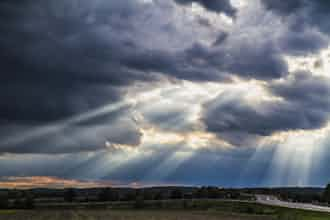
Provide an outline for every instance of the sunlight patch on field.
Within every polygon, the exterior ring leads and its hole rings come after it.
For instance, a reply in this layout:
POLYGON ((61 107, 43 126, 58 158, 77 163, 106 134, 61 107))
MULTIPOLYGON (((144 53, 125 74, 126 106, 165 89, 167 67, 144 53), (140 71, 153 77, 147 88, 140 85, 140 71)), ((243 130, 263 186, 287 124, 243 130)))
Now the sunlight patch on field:
POLYGON ((0 215, 3 215, 14 214, 18 212, 15 210, 0 210, 0 215))

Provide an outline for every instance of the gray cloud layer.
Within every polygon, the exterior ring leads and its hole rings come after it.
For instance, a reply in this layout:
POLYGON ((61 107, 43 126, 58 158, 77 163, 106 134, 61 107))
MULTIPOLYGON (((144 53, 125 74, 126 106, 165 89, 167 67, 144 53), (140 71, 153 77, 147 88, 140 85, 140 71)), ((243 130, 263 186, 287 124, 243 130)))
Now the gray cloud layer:
MULTIPOLYGON (((0 31, 5 34, 0 37, 0 63, 2 68, 0 78, 0 109, 1 135, 2 139, 18 137, 29 130, 55 125, 61 120, 70 118, 102 107, 124 101, 127 89, 138 82, 153 84, 167 78, 191 81, 195 83, 211 82, 229 82, 234 76, 244 80, 256 79, 269 82, 269 91, 282 98, 283 102, 263 102, 256 106, 252 106, 243 99, 230 91, 205 105, 203 119, 208 131, 214 132, 232 141, 232 136, 267 136, 276 132, 301 129, 314 129, 322 127, 327 121, 329 104, 326 98, 329 93, 327 80, 320 77, 314 77, 307 73, 299 73, 294 78, 290 75, 284 55, 301 56, 315 54, 328 45, 327 27, 328 23, 324 18, 318 24, 312 15, 321 18, 327 15, 320 9, 328 7, 324 1, 307 4, 302 0, 284 2, 264 0, 263 7, 276 13, 270 13, 260 9, 250 12, 237 9, 227 0, 210 1, 198 0, 178 0, 167 2, 154 0, 151 4, 133 0, 115 1, 73 1, 56 0, 46 1, 0 1, 0 31), (206 9, 203 23, 188 19, 193 15, 185 16, 177 7, 195 2, 206 9), (220 31, 216 30, 208 16, 210 12, 222 13, 235 18, 231 27, 220 31), (284 79, 283 83, 274 83, 273 80, 284 79), (251 13, 257 13, 254 19, 251 13), (301 91, 308 90, 308 94, 301 91), (280 21, 278 15, 283 17, 280 21)), ((42 137, 36 137, 19 143, 11 142, 0 146, 0 153, 66 153, 103 150, 105 140, 119 144, 138 145, 142 135, 138 127, 131 119, 130 108, 124 108, 83 122, 71 124, 68 128, 42 137)), ((179 120, 184 121, 189 113, 183 109, 150 109, 144 114, 148 121, 164 129, 169 129, 179 120)), ((194 126, 189 123, 176 127, 175 131, 188 130, 194 126)))
MULTIPOLYGON (((172 51, 148 48, 135 38, 139 28, 137 20, 148 19, 148 14, 147 6, 135 1, 99 1, 95 2, 85 1, 35 1, 11 1, 1 1, 0 9, 3 15, 0 24, 1 31, 8 34, 2 36, 0 43, 2 73, 0 77, 1 83, 1 105, 0 120, 10 123, 12 121, 26 123, 45 123, 65 118, 88 111, 108 103, 120 100, 122 93, 121 87, 130 85, 137 81, 147 82, 157 80, 160 73, 181 79, 197 81, 212 81, 227 80, 234 74, 246 78, 256 78, 265 79, 278 78, 287 72, 287 66, 275 46, 267 42, 256 46, 253 42, 224 42, 216 47, 211 47, 196 43, 187 49, 183 48, 178 51, 172 51)), ((220 10, 219 5, 226 11, 230 2, 212 3, 205 1, 200 1, 205 7, 220 10)), ((157 5, 149 7, 161 7, 157 5)))
POLYGON ((235 16, 236 12, 236 10, 232 5, 230 1, 231 0, 174 0, 179 4, 181 4, 185 5, 193 3, 197 3, 208 10, 219 13, 224 13, 227 15, 232 17, 235 16))
MULTIPOLYGON (((252 148, 260 138, 267 137, 279 132, 320 129, 329 122, 330 104, 330 90, 329 77, 316 75, 306 71, 290 72, 286 56, 304 58, 315 56, 329 45, 330 24, 329 19, 329 0, 309 0, 247 0, 245 6, 236 9, 230 0, 157 0, 149 1, 127 0, 1 0, 0 8, 0 141, 0 176, 37 175, 50 175, 64 178, 109 179, 124 182, 141 181, 194 184, 216 184, 232 186, 239 181, 239 175, 246 171, 242 185, 254 186, 261 184, 278 149, 276 145, 261 149, 252 148), (221 146, 191 147, 188 143, 143 145, 143 126, 149 126, 180 135, 197 133, 190 141, 195 145, 207 138, 198 134, 210 132, 236 146, 248 146, 225 149, 221 146), (246 99, 247 93, 235 92, 236 81, 259 81, 275 99, 260 100, 256 102, 246 99), (171 91, 166 90, 155 98, 146 98, 135 105, 128 103, 128 99, 142 91, 163 86, 164 82, 177 83, 182 80, 190 81, 191 87, 179 86, 177 90, 171 91), (206 82, 214 82, 229 89, 211 101, 206 82), (183 89, 195 87, 208 90, 198 98, 183 89), (188 6, 195 3, 206 9, 199 13, 188 6), (195 121, 199 107, 203 107, 200 121, 195 121), (141 120, 134 117, 136 112, 140 112, 141 120), (140 147, 133 150, 125 145, 140 147)), ((328 180, 329 140, 326 140, 321 159, 322 164, 314 170, 313 183, 318 184, 328 180)), ((159 134, 149 130, 152 144, 159 134)))
POLYGON ((303 0, 278 1, 274 0, 261 0, 266 9, 276 12, 275 13, 287 18, 291 24, 292 28, 302 28, 307 26, 312 27, 318 27, 321 31, 329 33, 330 31, 330 23, 328 20, 328 14, 330 9, 330 5, 329 1, 325 0, 317 0, 313 1, 303 0))
MULTIPOLYGON (((111 1, 98 1, 94 3, 87 1, 52 1, 48 2, 40 1, 23 1, 19 3, 15 1, 3 1, 0 5, 0 9, 6 16, 1 20, 0 27, 1 31, 8 34, 2 36, 0 43, 2 73, 0 77, 1 83, 1 106, 0 120, 45 121, 57 120, 101 106, 105 103, 118 100, 122 94, 118 87, 126 86, 138 81, 151 81, 158 80, 157 74, 162 73, 176 78, 197 81, 217 81, 230 78, 231 73, 247 78, 253 77, 262 79, 277 78, 286 72, 286 65, 273 45, 267 43, 257 46, 251 43, 234 42, 214 48, 196 44, 190 48, 177 51, 171 51, 149 48, 141 44, 135 36, 139 28, 137 20, 142 19, 148 19, 146 6, 141 3, 127 0, 119 2, 111 1), (38 108, 33 107, 38 104, 38 108)), ((206 1, 202 4, 209 5, 206 1)))
POLYGON ((282 100, 266 101, 256 104, 251 103, 244 98, 244 94, 232 94, 224 93, 214 100, 206 104, 203 120, 208 130, 216 133, 220 136, 229 138, 230 141, 234 141, 231 138, 244 139, 244 135, 268 136, 276 132, 286 131, 318 129, 326 125, 330 115, 330 102, 328 97, 330 96, 330 85, 326 78, 313 76, 307 72, 301 72, 294 75, 283 82, 273 83, 270 87, 270 91, 275 95, 283 99, 282 100))

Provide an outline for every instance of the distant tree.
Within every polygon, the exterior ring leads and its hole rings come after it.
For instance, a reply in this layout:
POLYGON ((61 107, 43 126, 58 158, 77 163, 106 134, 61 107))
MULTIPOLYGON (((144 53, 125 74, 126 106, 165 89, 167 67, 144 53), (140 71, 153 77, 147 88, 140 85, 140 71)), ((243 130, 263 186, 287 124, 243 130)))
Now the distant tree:
POLYGON ((154 197, 154 200, 160 200, 164 199, 164 197, 162 193, 163 192, 157 192, 154 197))
POLYGON ((7 195, 0 195, 0 209, 7 209, 9 206, 9 200, 7 195))
POLYGON ((207 198, 208 196, 208 189, 206 187, 202 187, 200 188, 196 191, 196 192, 194 197, 197 198, 207 198))
POLYGON ((122 197, 123 201, 134 201, 136 198, 136 193, 134 192, 127 192, 123 194, 123 199, 122 197))
POLYGON ((143 199, 143 194, 144 190, 142 189, 135 189, 134 194, 135 198, 134 196, 134 200, 138 197, 142 197, 143 199))
POLYGON ((12 207, 16 209, 23 209, 25 204, 24 205, 24 201, 23 200, 19 198, 15 198, 13 203, 12 207))
POLYGON ((143 192, 143 196, 144 200, 153 200, 154 198, 154 194, 149 190, 144 190, 143 192))
POLYGON ((239 199, 240 197, 240 192, 234 190, 230 190, 227 192, 227 196, 226 197, 230 199, 239 199))
POLYGON ((330 203, 330 184, 328 184, 325 189, 323 195, 323 200, 328 203, 330 203))
POLYGON ((155 201, 154 206, 156 208, 162 208, 163 206, 163 202, 164 201, 159 200, 155 201))
POLYGON ((67 188, 64 194, 64 200, 67 202, 73 202, 76 196, 76 194, 74 190, 75 189, 69 188, 68 190, 67 188))
POLYGON ((144 208, 145 205, 143 196, 139 195, 137 195, 135 199, 135 202, 134 207, 138 209, 144 208))
POLYGON ((105 188, 100 191, 102 192, 100 192, 98 197, 99 201, 117 201, 119 198, 118 192, 116 190, 109 188, 105 188))
POLYGON ((171 199, 182 199, 183 197, 183 192, 178 188, 174 189, 171 193, 171 199))
POLYGON ((186 199, 182 201, 182 205, 183 209, 188 209, 189 208, 189 204, 188 199, 187 201, 186 199))
POLYGON ((219 195, 219 191, 217 187, 207 187, 207 192, 208 190, 207 195, 207 197, 210 198, 215 199, 220 197, 219 195))
POLYGON ((24 203, 24 208, 27 209, 32 209, 36 206, 35 205, 34 199, 32 195, 28 194, 25 198, 24 203))

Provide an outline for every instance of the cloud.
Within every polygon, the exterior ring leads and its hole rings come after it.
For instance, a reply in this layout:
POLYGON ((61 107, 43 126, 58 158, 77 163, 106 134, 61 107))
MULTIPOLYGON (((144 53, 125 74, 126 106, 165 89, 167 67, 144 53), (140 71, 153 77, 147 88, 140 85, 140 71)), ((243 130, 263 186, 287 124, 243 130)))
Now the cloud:
POLYGON ((311 28, 297 29, 299 30, 289 28, 284 31, 278 39, 277 39, 279 47, 283 52, 290 55, 299 56, 303 56, 309 54, 315 54, 329 45, 328 36, 320 32, 316 29, 311 28))
MULTIPOLYGON (((195 81, 225 81, 236 75, 245 78, 255 78, 267 80, 280 77, 287 72, 287 65, 275 45, 267 41, 262 41, 258 44, 233 35, 219 33, 216 47, 197 43, 175 50, 153 47, 143 42, 144 32, 155 32, 147 29, 141 34, 138 27, 143 25, 149 13, 161 22, 161 16, 151 12, 164 6, 164 11, 174 11, 170 6, 165 6, 157 2, 151 5, 146 5, 141 2, 128 0, 119 2, 113 1, 99 1, 93 3, 89 1, 72 2, 60 1, 55 3, 51 2, 38 1, 32 4, 28 1, 20 2, 5 1, 0 4, 0 10, 9 16, 0 22, 0 29, 8 34, 2 37, 0 43, 1 50, 0 57, 2 67, 0 97, 2 101, 0 117, 1 121, 20 121, 24 123, 45 123, 62 119, 94 109, 108 103, 120 100, 124 92, 122 88, 129 86, 137 82, 150 82, 160 80, 160 74, 180 79, 195 81)), ((224 11, 227 7, 226 1, 215 3, 207 1, 200 1, 204 6, 220 10, 221 5, 224 11)), ((164 35, 180 35, 170 22, 171 28, 163 28, 164 35)))
POLYGON ((115 184, 109 181, 88 181, 69 179, 65 179, 56 177, 44 176, 12 176, 8 177, 0 177, 0 188, 20 189, 41 188, 56 188, 60 189, 65 188, 84 188, 105 187, 109 187, 115 185, 115 184))
POLYGON ((330 23, 328 22, 326 10, 329 9, 329 4, 325 1, 310 1, 300 0, 284 1, 260 0, 267 11, 273 12, 273 20, 278 19, 282 26, 278 26, 276 31, 273 36, 282 52, 282 53, 297 56, 304 56, 308 54, 316 54, 321 50, 327 47, 329 43, 330 23), (282 17, 280 19, 276 16, 282 17))
MULTIPOLYGON (((3 34, 0 38, 0 168, 0 176, 57 176, 62 179, 117 179, 123 182, 143 182, 144 178, 151 182, 164 181, 172 183, 219 184, 234 183, 240 170, 244 168, 258 146, 283 134, 311 132, 323 127, 329 122, 329 77, 321 76, 307 72, 291 72, 300 63, 300 59, 309 63, 319 59, 317 74, 328 66, 325 49, 329 41, 328 2, 308 0, 276 1, 268 0, 246 1, 237 8, 228 0, 207 1, 201 0, 150 1, 130 0, 85 0, 13 1, 5 0, 0 2, 0 30, 3 34), (189 10, 188 4, 198 4, 206 10, 189 10), (196 171, 206 171, 195 176, 196 171)), ((272 157, 271 149, 256 163, 257 168, 250 183, 258 183, 272 157)), ((271 143, 266 146, 275 150, 275 144, 271 143)))
MULTIPOLYGON (((128 147, 133 147, 138 146, 142 135, 138 128, 126 121, 121 121, 122 125, 114 123, 109 126, 104 125, 86 126, 77 126, 79 127, 72 126, 53 133, 48 134, 26 139, 27 140, 18 143, 14 141, 7 143, 2 143, 0 150, 2 154, 6 153, 19 154, 64 154, 82 152, 90 152, 104 150, 111 152, 116 149, 106 143, 126 145, 128 147)), ((19 137, 20 133, 16 131, 14 134, 19 137)), ((28 127, 28 129, 36 129, 31 127, 28 127)), ((43 129, 43 127, 38 127, 37 129, 43 129)), ((44 129, 49 128, 45 126, 44 129)))
POLYGON ((325 112, 329 111, 330 103, 329 99, 327 98, 330 91, 330 85, 328 77, 322 76, 313 76, 311 72, 297 72, 289 77, 284 81, 276 82, 270 85, 270 89, 272 93, 279 96, 284 98, 288 102, 290 102, 303 107, 302 109, 306 109, 313 108, 320 109, 321 112, 325 112))
MULTIPOLYGON (((288 68, 282 53, 301 54, 307 51, 314 52, 326 46, 326 39, 320 32, 303 30, 295 32, 283 31, 278 39, 268 39, 262 34, 255 36, 253 32, 261 32, 259 27, 245 26, 248 35, 254 35, 253 39, 235 30, 228 33, 220 32, 212 45, 196 42, 174 50, 148 45, 143 38, 145 32, 153 33, 154 24, 148 29, 143 29, 143 35, 139 29, 145 20, 159 20, 175 10, 171 5, 166 5, 156 2, 149 5, 138 1, 125 1, 119 2, 113 1, 99 1, 93 3, 89 1, 71 2, 61 1, 56 3, 39 1, 33 4, 28 1, 5 1, 0 4, 0 10, 8 16, 0 22, 0 29, 8 34, 1 38, 0 45, 1 49, 0 60, 2 67, 0 97, 2 101, 0 117, 1 121, 12 121, 26 123, 45 123, 67 118, 102 106, 107 103, 119 101, 125 92, 124 88, 138 82, 151 82, 160 80, 160 75, 194 81, 227 81, 235 76, 247 79, 254 79, 268 80, 281 77, 287 74, 288 68), (167 12, 156 16, 152 11, 163 8, 167 12)), ((230 2, 224 1, 198 1, 203 7, 226 11, 230 2)), ((161 35, 178 36, 182 37, 174 24, 176 20, 169 20, 167 26, 163 25, 161 35)), ((187 4, 187 0, 178 3, 187 4)))
POLYGON ((282 2, 274 0, 261 0, 266 9, 272 11, 281 16, 284 16, 293 28, 301 28, 316 27, 323 32, 328 33, 330 32, 330 23, 327 18, 329 9, 330 9, 330 5, 328 1, 324 0, 307 1, 305 0, 295 0, 282 2))
POLYGON ((218 13, 223 13, 227 15, 227 16, 234 17, 237 11, 233 6, 230 1, 231 0, 175 0, 175 2, 179 4, 186 5, 194 3, 200 4, 201 6, 210 11, 218 13))
POLYGON ((106 150, 110 152, 115 150, 111 144, 119 144, 133 147, 140 145, 142 134, 138 127, 132 119, 129 112, 131 108, 125 108, 112 112, 86 120, 73 123, 66 121, 60 123, 46 124, 12 124, 14 123, 3 124, 0 129, 0 137, 2 137, 0 143, 0 154, 8 153, 23 154, 62 154, 82 152, 88 152, 106 150))
POLYGON ((187 60, 191 60, 192 64, 198 67, 208 67, 210 70, 209 74, 212 75, 212 69, 216 74, 219 70, 223 77, 238 76, 246 79, 257 78, 255 79, 267 80, 275 78, 279 78, 287 73, 287 64, 275 46, 270 42, 260 42, 256 45, 250 40, 245 41, 242 39, 233 37, 229 40, 224 42, 217 47, 208 47, 198 44, 194 45, 193 47, 186 51, 187 60))
POLYGON ((295 0, 285 1, 267 0, 262 0, 262 2, 268 10, 273 10, 277 13, 282 14, 289 14, 294 12, 300 9, 304 6, 304 0, 295 0))
POLYGON ((2 85, 0 89, 1 93, 0 114, 0 120, 9 122, 30 124, 52 122, 61 119, 65 119, 77 114, 81 114, 93 109, 103 106, 105 103, 109 103, 119 101, 121 94, 117 89, 100 85, 92 85, 82 83, 77 85, 67 85, 64 79, 62 83, 49 85, 34 83, 11 83, 6 85, 2 85))
POLYGON ((268 10, 273 10, 277 13, 284 15, 289 15, 293 13, 298 13, 299 10, 306 8, 311 7, 311 12, 317 12, 315 11, 321 12, 325 12, 329 9, 330 5, 328 1, 324 0, 317 0, 310 2, 311 1, 301 0, 294 0, 282 2, 274 0, 261 0, 261 1, 268 10))
MULTIPOLYGON (((1 51, 0 58, 3 73, 0 77, 1 83, 1 113, 0 118, 4 120, 41 121, 52 121, 61 119, 99 107, 106 103, 120 100, 121 92, 118 86, 128 85, 137 80, 147 81, 155 79, 152 75, 128 69, 124 70, 119 64, 121 60, 134 50, 134 40, 119 34, 129 29, 129 20, 141 6, 125 1, 118 3, 113 2, 92 4, 87 1, 73 2, 69 3, 65 1, 55 2, 48 2, 38 1, 33 3, 26 1, 21 3, 5 1, 0 4, 0 10, 9 15, 1 22, 0 29, 10 34, 3 37, 0 42, 1 51), (112 58, 112 51, 116 51, 116 58, 112 58), (127 19, 119 19, 124 15, 127 19), (110 13, 110 19, 106 14, 110 13)), ((133 60, 134 53, 130 56, 133 60)))
POLYGON ((330 110, 330 103, 328 97, 330 94, 330 86, 327 78, 314 76, 310 73, 306 72, 300 72, 295 74, 282 82, 274 83, 270 85, 269 90, 280 99, 261 100, 256 103, 246 98, 246 94, 239 92, 238 94, 230 93, 223 93, 214 100, 205 104, 202 119, 206 126, 207 130, 232 141, 236 139, 239 141, 249 137, 264 136, 269 136, 277 132, 283 132, 295 130, 309 130, 318 129, 324 127, 328 121, 330 110))

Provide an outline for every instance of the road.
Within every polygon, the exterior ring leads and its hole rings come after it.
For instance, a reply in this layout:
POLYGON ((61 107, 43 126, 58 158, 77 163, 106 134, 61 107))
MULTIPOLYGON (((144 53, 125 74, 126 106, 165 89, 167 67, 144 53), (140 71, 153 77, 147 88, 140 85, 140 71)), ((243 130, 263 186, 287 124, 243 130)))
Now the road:
POLYGON ((274 196, 264 195, 256 195, 257 202, 261 204, 276 206, 290 208, 306 210, 313 211, 325 212, 329 212, 330 214, 330 207, 327 207, 310 204, 300 203, 287 202, 279 200, 279 199, 274 196))

